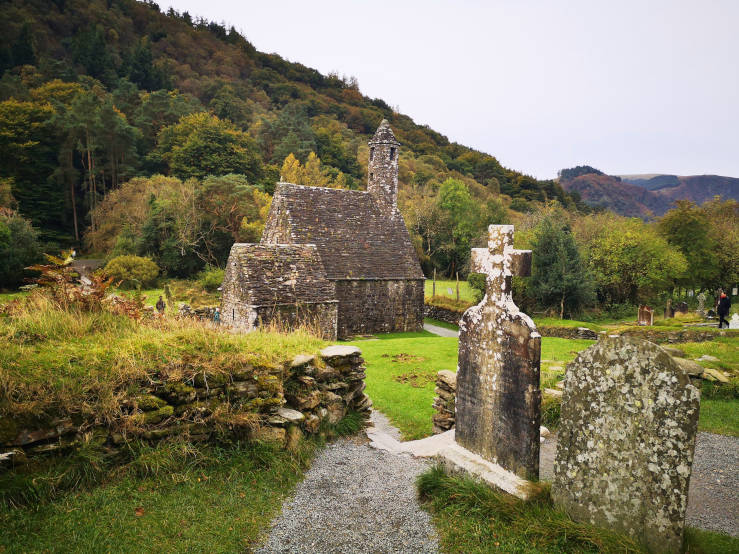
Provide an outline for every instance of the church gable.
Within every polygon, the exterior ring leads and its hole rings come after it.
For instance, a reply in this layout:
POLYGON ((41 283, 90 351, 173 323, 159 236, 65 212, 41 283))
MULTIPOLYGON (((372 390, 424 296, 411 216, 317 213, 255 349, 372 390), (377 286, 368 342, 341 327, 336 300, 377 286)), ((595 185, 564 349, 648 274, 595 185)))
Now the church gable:
POLYGON ((262 241, 268 243, 287 239, 293 244, 309 243, 314 244, 318 247, 328 279, 424 279, 401 215, 395 208, 391 217, 380 209, 370 194, 366 192, 295 185, 288 183, 280 183, 275 192, 275 202, 268 218, 262 241))

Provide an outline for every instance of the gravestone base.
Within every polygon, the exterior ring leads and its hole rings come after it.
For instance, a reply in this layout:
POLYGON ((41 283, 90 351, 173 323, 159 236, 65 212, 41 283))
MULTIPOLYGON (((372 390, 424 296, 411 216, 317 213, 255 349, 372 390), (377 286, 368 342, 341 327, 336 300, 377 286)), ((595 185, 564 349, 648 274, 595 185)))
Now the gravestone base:
POLYGON ((505 469, 499 465, 487 460, 456 443, 456 441, 441 449, 438 454, 438 459, 447 474, 452 475, 465 474, 488 485, 524 500, 530 499, 538 493, 539 488, 535 483, 522 478, 512 472, 505 469))

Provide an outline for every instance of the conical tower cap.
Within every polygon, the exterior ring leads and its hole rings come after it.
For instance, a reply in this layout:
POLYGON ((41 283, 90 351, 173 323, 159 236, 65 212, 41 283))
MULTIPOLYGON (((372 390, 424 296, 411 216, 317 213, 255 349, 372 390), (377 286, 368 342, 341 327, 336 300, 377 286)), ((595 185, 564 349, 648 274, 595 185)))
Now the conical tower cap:
POLYGON ((386 119, 383 119, 380 124, 371 140, 370 140, 369 144, 378 143, 389 143, 399 145, 399 143, 395 137, 389 123, 386 119))

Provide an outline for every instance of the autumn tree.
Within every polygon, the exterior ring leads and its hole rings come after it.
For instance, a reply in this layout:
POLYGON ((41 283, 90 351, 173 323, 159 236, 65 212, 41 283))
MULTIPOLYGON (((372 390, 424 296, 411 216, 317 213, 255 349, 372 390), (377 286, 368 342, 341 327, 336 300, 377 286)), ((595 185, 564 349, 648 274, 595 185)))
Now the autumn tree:
POLYGON ((257 182, 261 177, 263 165, 257 144, 249 135, 235 128, 233 124, 205 112, 183 116, 176 124, 163 128, 158 138, 157 153, 167 164, 173 174, 184 180, 193 177, 201 179, 209 175, 225 175, 231 173, 243 174, 252 182, 257 182))

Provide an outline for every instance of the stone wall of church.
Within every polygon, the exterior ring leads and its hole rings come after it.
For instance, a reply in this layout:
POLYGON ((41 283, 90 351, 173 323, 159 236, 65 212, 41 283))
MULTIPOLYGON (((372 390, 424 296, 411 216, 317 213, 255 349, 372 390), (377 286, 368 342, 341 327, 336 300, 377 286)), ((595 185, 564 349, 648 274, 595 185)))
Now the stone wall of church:
POLYGON ((342 338, 357 335, 392 332, 414 331, 421 330, 423 323, 424 280, 336 280, 337 297, 339 301, 338 318, 338 337, 342 338))
POLYGON ((237 298, 224 298, 221 318, 222 324, 234 327, 245 331, 249 331, 274 324, 281 328, 289 330, 302 326, 312 329, 325 340, 336 340, 338 317, 336 301, 329 302, 302 304, 290 304, 267 306, 252 306, 239 302, 237 298))

